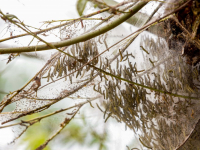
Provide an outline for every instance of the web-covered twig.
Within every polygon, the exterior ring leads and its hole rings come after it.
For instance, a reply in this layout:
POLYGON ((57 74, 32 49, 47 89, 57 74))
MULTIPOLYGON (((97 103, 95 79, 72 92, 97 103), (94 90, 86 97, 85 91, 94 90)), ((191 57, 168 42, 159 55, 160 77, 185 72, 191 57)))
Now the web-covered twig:
MULTIPOLYGON (((64 23, 56 26, 44 29, 39 30, 41 31, 32 32, 37 35, 43 33, 43 32, 47 32, 57 28, 59 28, 63 26, 69 25, 81 20, 83 19, 79 18, 74 20, 73 20, 69 22, 64 23)), ((92 14, 82 16, 82 17, 87 18, 88 18, 94 15, 105 12, 105 11, 109 10, 109 8, 105 8, 101 10, 96 11, 98 12, 90 13, 92 14)), ((1 39, 0 42, 6 41, 12 39, 21 37, 29 35, 29 33, 24 33, 26 34, 22 34, 10 37, 9 38, 1 39)))

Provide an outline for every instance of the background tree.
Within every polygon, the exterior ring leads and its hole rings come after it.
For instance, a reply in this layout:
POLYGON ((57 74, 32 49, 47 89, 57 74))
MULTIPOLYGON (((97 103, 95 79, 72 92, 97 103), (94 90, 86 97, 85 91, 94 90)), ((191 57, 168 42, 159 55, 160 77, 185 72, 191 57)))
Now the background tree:
MULTIPOLYGON (((102 1, 91 1, 96 5, 103 8, 90 14, 84 15, 77 19, 69 20, 56 20, 43 22, 53 27, 42 29, 34 29, 37 31, 32 31, 28 25, 20 20, 17 16, 10 14, 6 14, 1 11, 1 18, 6 21, 10 25, 14 25, 27 33, 2 39, 1 42, 20 37, 30 35, 39 42, 44 44, 29 45, 24 47, 4 48, 0 49, 1 54, 10 54, 8 58, 8 63, 24 52, 40 51, 54 49, 57 51, 48 59, 40 71, 28 82, 22 88, 10 93, 4 97, 0 105, 1 115, 1 123, 5 124, 14 120, 20 120, 16 123, 2 126, 1 128, 13 126, 19 126, 21 129, 16 138, 16 139, 26 132, 29 127, 35 126, 45 118, 62 113, 70 109, 74 108, 71 112, 64 116, 62 121, 58 124, 57 129, 50 138, 36 149, 42 149, 64 129, 86 103, 93 107, 92 101, 100 100, 101 104, 96 102, 96 106, 104 115, 105 123, 111 116, 120 122, 123 122, 138 135, 142 146, 151 149, 174 149, 186 147, 190 149, 198 149, 199 145, 194 140, 188 140, 190 136, 194 133, 195 126, 198 122, 199 118, 199 68, 198 64, 199 60, 199 2, 195 0, 180 1, 170 1, 158 2, 158 6, 153 13, 149 16, 142 13, 143 8, 150 2, 146 1, 126 1, 112 6, 102 1), (126 36, 113 44, 109 43, 110 38, 108 32, 137 13, 137 15, 129 21, 134 25, 139 26, 139 29, 126 36), (87 99, 74 106, 60 109, 44 115, 38 112, 46 112, 53 105, 70 96, 73 97, 87 99), (42 37, 55 32, 59 32, 60 41, 56 42, 49 42, 42 37), (17 104, 13 112, 2 112, 8 105, 13 103, 17 104), (132 44, 138 45, 141 49, 140 54, 127 48, 132 44), (104 16, 91 17, 106 11, 110 13, 104 16), (33 114, 40 114, 30 119, 21 118, 33 114), (157 35, 156 37, 152 35, 147 35, 145 29, 157 35), (140 58, 142 63, 139 64, 137 58, 140 58), (136 41, 140 35, 141 41, 136 41), (191 144, 183 144, 189 142, 194 142, 191 144), (137 18, 142 16, 142 20, 137 18), (141 135, 136 131, 141 131, 141 135), (153 17, 156 12, 158 14, 153 17)), ((80 0, 77 3, 77 9, 81 16, 88 1, 80 0)), ((104 139, 106 136, 103 136, 98 139, 104 139)), ((100 144, 100 149, 104 146, 100 144)))

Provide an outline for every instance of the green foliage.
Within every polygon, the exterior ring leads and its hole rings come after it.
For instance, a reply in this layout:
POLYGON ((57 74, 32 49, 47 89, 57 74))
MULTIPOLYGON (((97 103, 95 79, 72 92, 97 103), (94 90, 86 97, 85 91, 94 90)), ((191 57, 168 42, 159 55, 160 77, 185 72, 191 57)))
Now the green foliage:
MULTIPOLYGON (((75 120, 66 127, 62 132, 56 139, 60 139, 54 144, 63 147, 70 148, 74 143, 87 147, 95 146, 99 146, 99 149, 105 150, 107 149, 105 144, 107 140, 107 134, 106 132, 102 133, 99 133, 89 121, 87 121, 87 117, 86 119, 83 113, 81 116, 81 120, 75 120)), ((61 118, 59 119, 56 117, 51 117, 46 120, 44 120, 39 123, 37 123, 33 126, 28 129, 20 140, 20 144, 26 145, 26 149, 29 150, 34 150, 45 142, 51 134, 51 132, 55 131, 58 125, 61 118)), ((28 117, 25 118, 27 119, 31 119, 36 117, 40 115, 32 115, 28 117)), ((51 150, 51 145, 49 145, 44 149, 47 150, 51 150)))
MULTIPOLYGON (((23 144, 27 145, 26 146, 26 149, 29 150, 33 150, 35 149, 45 142, 47 137, 48 137, 49 133, 47 129, 46 131, 46 128, 40 128, 40 126, 41 125, 37 124, 28 130, 27 131, 23 138, 22 138, 20 143, 23 144)), ((49 150, 51 149, 48 145, 44 150, 49 150)))
POLYGON ((78 0, 76 6, 78 12, 81 17, 83 13, 83 12, 85 9, 87 2, 87 0, 78 0))

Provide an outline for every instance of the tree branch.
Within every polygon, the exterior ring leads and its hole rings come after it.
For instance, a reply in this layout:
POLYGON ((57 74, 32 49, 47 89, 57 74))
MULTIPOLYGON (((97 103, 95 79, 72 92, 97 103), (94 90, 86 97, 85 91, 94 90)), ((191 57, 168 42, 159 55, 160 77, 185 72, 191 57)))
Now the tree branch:
MULTIPOLYGON (((114 28, 119 25, 125 21, 137 12, 149 2, 144 2, 142 1, 135 6, 130 9, 129 12, 124 14, 115 20, 113 21, 101 28, 92 32, 79 36, 72 39, 62 41, 58 42, 54 42, 50 43, 52 45, 56 47, 57 48, 71 45, 77 43, 85 41, 90 39, 107 32, 108 31, 114 28)), ((0 48, 0 52, 1 54, 14 53, 26 52, 37 51, 47 50, 52 49, 51 47, 45 44, 43 45, 39 45, 23 47, 7 48, 0 48)))

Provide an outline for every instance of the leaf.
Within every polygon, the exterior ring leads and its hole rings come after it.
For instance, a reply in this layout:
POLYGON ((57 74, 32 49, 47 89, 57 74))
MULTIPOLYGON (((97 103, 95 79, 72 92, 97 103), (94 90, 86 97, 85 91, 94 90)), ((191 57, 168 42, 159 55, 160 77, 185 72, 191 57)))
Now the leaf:
POLYGON ((5 16, 10 19, 14 19, 14 18, 18 19, 15 15, 11 14, 6 14, 5 16))
POLYGON ((84 10, 87 2, 87 0, 78 0, 76 7, 77 7, 77 10, 80 16, 82 16, 84 10))

